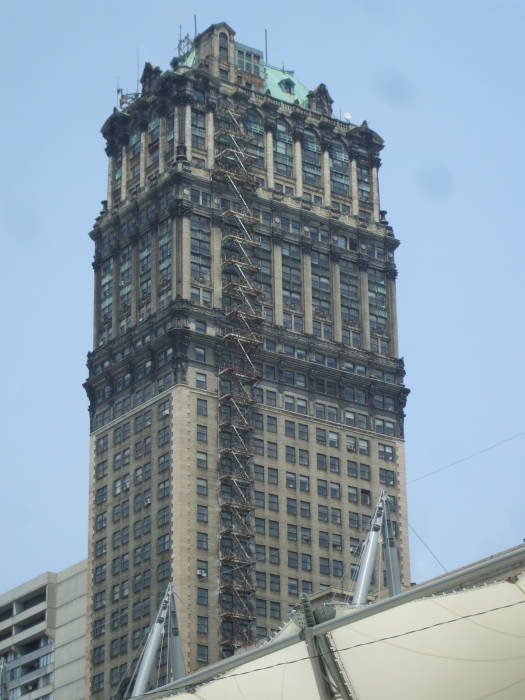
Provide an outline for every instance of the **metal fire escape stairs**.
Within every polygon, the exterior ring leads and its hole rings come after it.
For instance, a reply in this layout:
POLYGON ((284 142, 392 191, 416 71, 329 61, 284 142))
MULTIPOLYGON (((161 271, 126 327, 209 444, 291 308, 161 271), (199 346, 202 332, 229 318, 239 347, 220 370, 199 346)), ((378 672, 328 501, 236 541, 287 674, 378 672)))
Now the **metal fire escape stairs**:
POLYGON ((220 512, 219 535, 220 576, 219 605, 222 657, 231 656, 237 648, 255 643, 255 570, 253 476, 253 453, 251 447, 253 396, 253 385, 261 378, 254 361, 254 356, 263 341, 258 331, 263 321, 261 313, 261 290, 257 283, 259 268, 254 259, 254 252, 259 245, 252 232, 255 220, 247 201, 258 186, 250 171, 252 159, 247 149, 252 138, 246 133, 241 114, 228 107, 217 109, 216 117, 215 166, 212 177, 216 188, 227 195, 230 205, 222 212, 221 223, 222 296, 225 324, 218 351, 218 475, 220 483, 220 512))

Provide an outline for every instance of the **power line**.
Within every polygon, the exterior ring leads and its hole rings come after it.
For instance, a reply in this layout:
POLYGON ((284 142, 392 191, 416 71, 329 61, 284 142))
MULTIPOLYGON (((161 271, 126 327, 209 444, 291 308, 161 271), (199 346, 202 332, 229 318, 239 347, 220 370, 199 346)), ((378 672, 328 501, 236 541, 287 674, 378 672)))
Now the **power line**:
POLYGON ((467 456, 461 458, 417 477, 406 482, 410 484, 417 482, 453 467, 480 455, 488 452, 502 445, 525 435, 525 431, 522 431, 473 453, 467 456))
MULTIPOLYGON (((521 600, 515 602, 478 612, 468 614, 447 620, 441 621, 405 632, 363 642, 340 648, 334 646, 333 650, 339 652, 347 651, 409 636, 417 633, 444 626, 463 620, 479 617, 490 613, 512 608, 521 605, 525 604, 525 600, 521 600)), ((254 669, 217 677, 213 681, 226 680, 276 668, 291 665, 305 661, 322 658, 330 652, 311 655, 292 660, 279 662, 254 669)), ((525 655, 513 656, 513 660, 525 658, 525 655)))
POLYGON ((421 537, 416 531, 410 523, 408 523, 408 526, 423 545, 431 555, 437 563, 438 563, 445 573, 449 572, 447 569, 421 537))

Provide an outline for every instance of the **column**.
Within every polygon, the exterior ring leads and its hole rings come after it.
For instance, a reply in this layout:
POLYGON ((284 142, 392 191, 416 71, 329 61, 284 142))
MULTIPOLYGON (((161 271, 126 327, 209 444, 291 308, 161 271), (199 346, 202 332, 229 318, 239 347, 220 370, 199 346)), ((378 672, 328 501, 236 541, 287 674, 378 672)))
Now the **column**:
POLYGON ((178 101, 175 110, 175 130, 174 134, 175 140, 175 157, 177 161, 185 161, 187 156, 185 122, 185 109, 186 105, 183 101, 183 96, 178 96, 178 101))
POLYGON ((267 188, 273 190, 275 185, 274 178, 274 163, 273 140, 273 130, 272 132, 273 125, 269 124, 265 124, 265 161, 267 181, 267 188))
POLYGON ((206 135, 207 157, 207 167, 212 170, 214 167, 215 143, 214 138, 214 111, 208 106, 205 119, 206 119, 206 135))
POLYGON ((114 155, 109 155, 108 160, 108 170, 107 193, 107 207, 110 211, 113 207, 113 190, 114 182, 113 184, 114 176, 114 168, 115 162, 114 155))
POLYGON ((380 163, 380 159, 378 158, 373 161, 371 169, 371 185, 372 207, 372 220, 375 222, 379 222, 380 218, 379 183, 378 178, 378 168, 380 163))
POLYGON ((370 350, 370 326, 369 313, 368 290, 368 273, 367 275, 368 264, 366 260, 359 260, 359 275, 360 297, 360 313, 361 323, 362 345, 362 349, 366 350, 370 350))
POLYGON ((222 308, 222 261, 221 257, 222 247, 222 233, 219 219, 214 222, 212 218, 211 233, 211 243, 212 265, 211 273, 212 277, 212 306, 215 308, 222 308))
POLYGON ((184 142, 186 146, 186 159, 191 163, 192 153, 192 136, 191 113, 191 104, 188 103, 183 106, 184 112, 184 142))
POLYGON ((294 173, 295 181, 296 197, 302 199, 303 195, 303 183, 302 160, 302 135, 298 132, 294 133, 293 153, 294 173))
POLYGON ((313 320, 312 297, 312 284, 311 261, 311 247, 307 241, 302 241, 302 284, 304 316, 304 330, 306 334, 313 334, 313 320))
POLYGON ((274 237, 272 243, 272 265, 273 283, 274 315, 274 321, 276 325, 281 326, 283 325, 283 297, 282 274, 282 258, 281 241, 280 237, 274 237))
POLYGON ((140 140, 140 174, 139 183, 141 188, 145 187, 146 181, 146 169, 148 157, 148 151, 147 149, 148 145, 147 130, 143 127, 141 131, 140 140))
POLYGON ((123 144, 122 149, 122 163, 121 186, 121 202, 124 202, 127 197, 128 171, 128 159, 127 146, 123 144))
POLYGON ((337 251, 332 251, 330 255, 331 278, 332 311, 334 342, 342 342, 342 330, 341 307, 340 271, 339 262, 340 256, 337 251))
POLYGON ((167 137, 167 118, 161 115, 159 125, 159 174, 161 174, 165 171, 166 163, 167 137))
POLYGON ((177 236, 176 218, 172 218, 172 242, 171 265, 171 298, 175 300, 177 293, 177 262, 179 255, 177 236))
POLYGON ((323 192, 323 200, 324 206, 328 207, 331 206, 331 189, 330 166, 330 158, 328 144, 322 144, 321 163, 321 172, 323 192))
POLYGON ((390 344, 389 355, 393 357, 398 357, 399 350, 398 345, 397 316, 396 287, 397 269, 391 269, 387 271, 387 302, 389 317, 389 328, 390 344))
POLYGON ((351 190, 352 206, 352 213, 354 216, 358 216, 359 212, 358 183, 357 178, 357 163, 355 158, 351 156, 350 167, 351 190))
POLYGON ((112 338, 116 338, 119 333, 119 321, 120 299, 120 258, 118 250, 113 250, 113 274, 112 297, 112 338))
POLYGON ((95 349, 98 345, 99 339, 100 313, 101 292, 100 269, 100 262, 93 262, 92 265, 94 272, 94 302, 93 325, 93 346, 95 349))
POLYGON ((177 243, 176 247, 178 255, 176 260, 177 272, 176 295, 179 298, 190 299, 191 295, 191 255, 190 251, 191 241, 191 226, 189 214, 177 215, 176 222, 177 243))
POLYGON ((131 313, 132 325, 136 325, 138 321, 138 301, 140 293, 139 284, 139 250, 138 237, 134 236, 131 241, 132 249, 132 269, 131 273, 132 277, 131 282, 131 313))

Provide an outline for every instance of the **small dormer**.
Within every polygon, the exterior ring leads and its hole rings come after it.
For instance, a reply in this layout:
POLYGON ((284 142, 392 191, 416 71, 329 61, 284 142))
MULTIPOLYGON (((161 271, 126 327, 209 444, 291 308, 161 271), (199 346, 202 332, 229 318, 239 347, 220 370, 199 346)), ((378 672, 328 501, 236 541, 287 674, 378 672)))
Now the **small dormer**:
POLYGON ((225 21, 217 24, 213 24, 195 38, 194 43, 194 48, 196 53, 197 65, 201 62, 207 63, 211 74, 224 80, 233 81, 234 55, 234 42, 235 32, 225 21))
POLYGON ((282 80, 278 83, 278 84, 284 92, 290 95, 294 95, 295 91, 295 82, 290 78, 286 78, 282 80))

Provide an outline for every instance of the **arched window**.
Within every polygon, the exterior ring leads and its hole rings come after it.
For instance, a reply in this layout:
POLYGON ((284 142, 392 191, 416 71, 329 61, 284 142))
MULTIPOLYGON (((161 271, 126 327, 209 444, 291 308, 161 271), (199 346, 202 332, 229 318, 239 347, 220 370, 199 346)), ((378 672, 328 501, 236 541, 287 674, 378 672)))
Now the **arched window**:
POLYGON ((222 62, 228 62, 228 37, 226 33, 222 32, 219 35, 219 60, 222 62))
POLYGON ((312 130, 304 130, 302 156, 303 164, 303 180, 304 184, 313 185, 311 186, 319 187, 321 183, 321 166, 320 145, 316 135, 312 130))
POLYGON ((257 167, 264 168, 264 129, 263 120, 256 111, 252 109, 248 109, 245 116, 244 123, 246 129, 251 139, 247 149, 250 154, 255 159, 253 164, 257 167))
POLYGON ((274 167, 276 173, 288 177, 292 177, 293 171, 293 153, 292 134, 291 129, 285 120, 278 119, 276 123, 276 129, 274 141, 274 167))
POLYGON ((341 195, 347 197, 349 194, 349 184, 348 165, 349 161, 348 152, 344 144, 338 140, 330 142, 330 156, 331 190, 332 194, 341 195))

